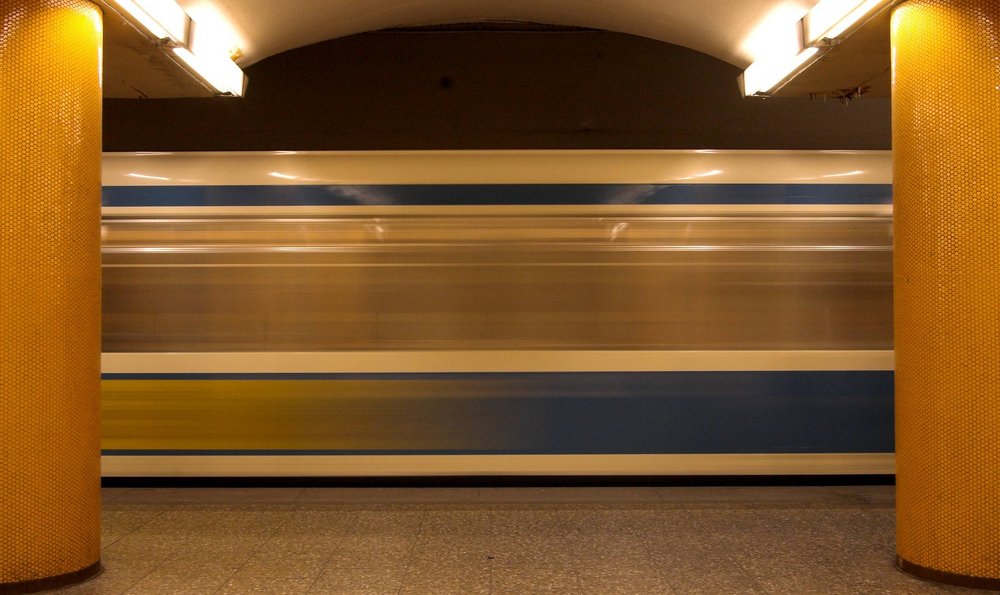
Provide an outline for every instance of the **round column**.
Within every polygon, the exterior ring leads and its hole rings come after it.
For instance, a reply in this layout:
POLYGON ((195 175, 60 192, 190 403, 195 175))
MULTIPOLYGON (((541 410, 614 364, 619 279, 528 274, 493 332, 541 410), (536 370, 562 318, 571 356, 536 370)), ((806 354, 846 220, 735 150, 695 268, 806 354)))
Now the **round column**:
POLYGON ((908 0, 895 8, 892 21, 895 238, 894 274, 895 300, 897 507, 897 550, 900 569, 923 578, 976 587, 1000 588, 1000 27, 1000 4, 994 0, 908 0))
POLYGON ((59 586, 91 577, 100 570, 100 447, 99 424, 100 359, 100 302, 101 12, 85 0, 0 0, 0 543, 0 593, 25 593, 59 586))

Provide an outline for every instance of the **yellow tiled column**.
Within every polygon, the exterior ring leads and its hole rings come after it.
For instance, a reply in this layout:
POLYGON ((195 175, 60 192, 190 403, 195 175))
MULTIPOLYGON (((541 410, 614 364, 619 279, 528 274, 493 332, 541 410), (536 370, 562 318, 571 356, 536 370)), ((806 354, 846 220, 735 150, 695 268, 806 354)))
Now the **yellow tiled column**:
POLYGON ((0 283, 0 593, 24 593, 82 580, 100 570, 100 459, 99 446, 100 294, 101 12, 85 0, 0 0, 0 283))
POLYGON ((903 570, 924 578, 981 587, 1000 588, 1000 3, 996 0, 908 0, 895 8, 892 23, 893 67, 893 124, 895 228, 895 306, 898 564, 903 570))

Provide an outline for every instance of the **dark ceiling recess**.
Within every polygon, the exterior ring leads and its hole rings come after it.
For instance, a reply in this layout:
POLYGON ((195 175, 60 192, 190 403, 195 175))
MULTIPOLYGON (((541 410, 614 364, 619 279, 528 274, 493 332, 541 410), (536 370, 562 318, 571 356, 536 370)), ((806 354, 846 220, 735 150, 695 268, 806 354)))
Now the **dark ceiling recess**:
POLYGON ((488 31, 495 32, 499 31, 510 32, 579 32, 583 31, 592 32, 601 30, 589 28, 521 21, 494 20, 489 21, 441 24, 406 27, 397 27, 384 30, 384 32, 429 33, 452 32, 481 32, 488 31))
POLYGON ((275 55, 247 69, 250 83, 245 99, 219 98, 175 99, 106 99, 104 144, 107 151, 159 150, 607 149, 727 148, 740 149, 888 149, 890 145, 889 99, 862 97, 847 104, 804 98, 744 99, 736 84, 739 68, 701 53, 649 39, 610 32, 519 23, 492 22, 379 31, 329 41, 275 55))

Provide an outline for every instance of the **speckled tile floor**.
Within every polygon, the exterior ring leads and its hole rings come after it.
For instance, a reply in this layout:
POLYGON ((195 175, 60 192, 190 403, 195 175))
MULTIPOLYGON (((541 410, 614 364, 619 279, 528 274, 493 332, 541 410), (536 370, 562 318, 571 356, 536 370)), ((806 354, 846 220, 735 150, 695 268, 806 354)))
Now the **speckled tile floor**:
POLYGON ((104 490, 103 573, 90 582, 57 591, 61 594, 97 594, 390 593, 394 594, 557 593, 578 594, 669 593, 972 593, 976 591, 921 582, 893 569, 894 488, 887 486, 853 487, 320 488, 125 488, 104 490))

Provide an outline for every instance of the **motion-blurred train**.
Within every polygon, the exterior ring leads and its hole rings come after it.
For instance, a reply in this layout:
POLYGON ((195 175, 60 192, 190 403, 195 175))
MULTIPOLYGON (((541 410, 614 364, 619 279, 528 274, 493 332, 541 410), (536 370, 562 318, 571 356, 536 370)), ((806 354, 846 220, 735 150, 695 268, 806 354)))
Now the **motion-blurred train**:
POLYGON ((891 158, 887 152, 700 151, 135 153, 105 155, 103 201, 103 466, 105 476, 377 476, 879 474, 893 472, 891 158))

